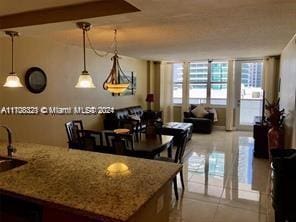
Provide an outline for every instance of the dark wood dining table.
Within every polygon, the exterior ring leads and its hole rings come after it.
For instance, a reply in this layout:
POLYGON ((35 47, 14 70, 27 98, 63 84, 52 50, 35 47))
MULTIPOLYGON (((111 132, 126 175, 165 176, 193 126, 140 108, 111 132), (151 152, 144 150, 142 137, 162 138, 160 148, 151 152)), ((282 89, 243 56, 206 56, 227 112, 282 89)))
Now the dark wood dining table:
POLYGON ((157 135, 154 137, 146 137, 146 135, 142 135, 139 139, 139 141, 135 141, 134 144, 134 149, 135 153, 140 155, 141 156, 153 158, 157 155, 166 150, 167 150, 169 159, 173 157, 172 156, 173 136, 167 135, 157 135))
MULTIPOLYGON (((141 157, 154 159, 153 158, 158 155, 162 152, 167 150, 168 156, 170 158, 172 158, 172 156, 173 136, 169 135, 157 135, 153 137, 151 137, 144 134, 139 137, 138 141, 134 139, 134 149, 131 153, 136 157, 141 157)), ((105 130, 107 131, 102 131, 102 133, 107 132, 113 132, 109 130, 105 130)), ((104 144, 106 147, 106 140, 104 144)), ((105 140, 105 136, 103 136, 104 138, 105 140)))

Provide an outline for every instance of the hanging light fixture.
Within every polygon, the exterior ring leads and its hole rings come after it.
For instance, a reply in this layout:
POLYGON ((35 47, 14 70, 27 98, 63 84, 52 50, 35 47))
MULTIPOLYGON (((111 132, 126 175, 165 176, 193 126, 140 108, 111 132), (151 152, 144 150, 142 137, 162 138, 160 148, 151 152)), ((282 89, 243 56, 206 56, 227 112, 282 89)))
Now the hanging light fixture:
POLYGON ((78 27, 79 28, 83 30, 83 51, 84 65, 84 69, 80 75, 77 83, 75 87, 78 88, 95 88, 95 86, 93 82, 92 78, 86 69, 86 63, 85 42, 85 38, 86 32, 90 30, 91 24, 86 22, 80 22, 76 23, 78 27))
POLYGON ((122 70, 119 64, 118 50, 117 43, 117 30, 114 30, 114 56, 112 57, 113 63, 113 65, 110 73, 107 77, 107 78, 103 84, 103 88, 108 91, 112 93, 119 94, 123 92, 128 88, 129 84, 129 80, 128 79, 122 70), (128 82, 128 83, 121 83, 121 81, 124 77, 128 82))
POLYGON ((11 69, 11 73, 7 76, 5 84, 2 86, 12 88, 23 87, 23 86, 20 81, 19 77, 17 75, 14 71, 14 37, 20 36, 19 35, 19 33, 14 31, 5 31, 5 34, 11 37, 12 47, 12 55, 11 53, 12 58, 11 69))

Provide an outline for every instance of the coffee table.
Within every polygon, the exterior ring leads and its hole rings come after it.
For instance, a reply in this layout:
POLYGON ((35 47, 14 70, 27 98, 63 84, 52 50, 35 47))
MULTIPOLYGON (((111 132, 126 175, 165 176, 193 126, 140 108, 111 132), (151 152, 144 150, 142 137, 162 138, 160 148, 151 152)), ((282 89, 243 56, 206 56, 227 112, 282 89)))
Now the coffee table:
POLYGON ((174 136, 174 145, 178 145, 178 141, 180 141, 180 137, 182 133, 186 132, 188 140, 190 140, 192 136, 193 125, 192 123, 176 122, 169 122, 165 124, 163 124, 163 125, 160 131, 161 131, 161 134, 166 135, 170 135, 174 136))

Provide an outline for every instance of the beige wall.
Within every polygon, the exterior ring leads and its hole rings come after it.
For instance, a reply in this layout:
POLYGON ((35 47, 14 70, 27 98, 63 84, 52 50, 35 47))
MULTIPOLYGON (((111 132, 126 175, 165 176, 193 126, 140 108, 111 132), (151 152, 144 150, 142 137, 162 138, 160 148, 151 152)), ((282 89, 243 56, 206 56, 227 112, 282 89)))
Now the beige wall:
POLYGON ((280 75, 281 80, 280 95, 280 103, 282 108, 285 108, 287 115, 285 122, 286 128, 286 147, 292 147, 296 148, 296 116, 295 112, 296 106, 295 102, 296 98, 295 99, 296 89, 296 37, 294 37, 288 44, 283 51, 281 56, 280 75))
MULTIPOLYGON (((110 70, 112 64, 110 60, 111 54, 107 57, 102 58, 95 56, 91 50, 87 49, 87 69, 92 76, 97 89, 77 89, 74 87, 82 70, 82 48, 70 45, 66 45, 48 40, 26 37, 21 37, 16 40, 15 49, 15 68, 21 77, 23 84, 24 74, 27 69, 33 66, 37 66, 43 69, 47 75, 48 83, 46 90, 40 94, 31 94, 25 87, 16 89, 6 88, 0 86, 0 102, 1 106, 83 106, 87 105, 94 106, 113 106, 117 108, 135 105, 141 105, 146 108, 145 98, 147 91, 147 61, 124 57, 119 61, 124 71, 135 71, 137 76, 137 91, 135 96, 128 96, 114 97, 109 93, 102 89, 102 84, 110 70)), ((102 116, 46 116, 42 115, 34 116, 6 116, 0 115, 1 124, 5 124, 12 128, 14 134, 14 138, 19 141, 40 143, 54 145, 62 145, 66 146, 67 141, 64 123, 73 119, 83 119, 85 128, 96 129, 102 129, 102 116)), ((10 71, 10 42, 8 38, 0 38, 0 81, 1 85, 4 83, 6 76, 10 71)))
POLYGON ((215 108, 217 113, 218 119, 218 121, 213 124, 216 126, 221 126, 225 127, 226 123, 226 108, 215 108))
POLYGON ((181 122, 183 117, 182 111, 182 107, 180 106, 173 106, 173 120, 177 122, 181 122))

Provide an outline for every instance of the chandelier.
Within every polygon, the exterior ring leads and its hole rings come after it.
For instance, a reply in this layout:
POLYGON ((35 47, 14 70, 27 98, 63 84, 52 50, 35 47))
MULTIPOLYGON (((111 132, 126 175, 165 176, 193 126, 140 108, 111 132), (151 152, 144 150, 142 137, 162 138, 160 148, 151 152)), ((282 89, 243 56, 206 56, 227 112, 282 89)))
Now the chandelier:
POLYGON ((113 64, 110 72, 103 84, 103 89, 108 91, 114 94, 119 94, 125 91, 128 87, 130 82, 128 78, 124 73, 121 68, 119 62, 118 52, 117 35, 117 31, 115 28, 114 33, 114 55, 111 59, 113 62, 113 64))

